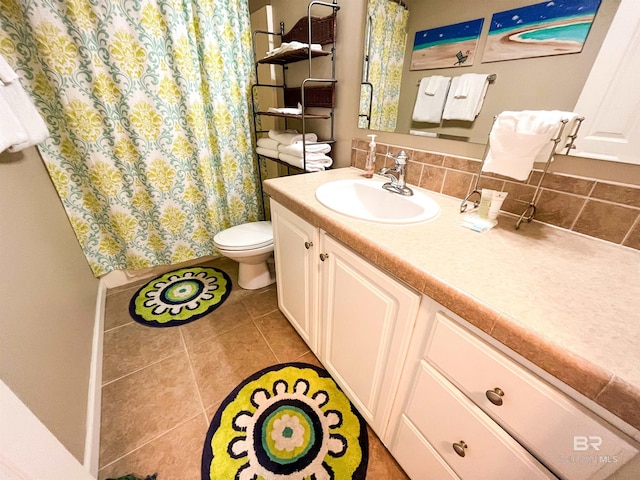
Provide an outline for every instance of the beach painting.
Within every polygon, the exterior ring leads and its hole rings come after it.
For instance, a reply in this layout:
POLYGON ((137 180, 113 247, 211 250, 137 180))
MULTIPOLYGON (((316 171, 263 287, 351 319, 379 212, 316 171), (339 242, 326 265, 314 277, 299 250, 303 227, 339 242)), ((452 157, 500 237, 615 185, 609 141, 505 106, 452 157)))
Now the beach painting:
POLYGON ((410 70, 418 70, 464 66, 469 66, 473 64, 475 54, 484 19, 480 18, 474 20, 435 28, 416 32, 414 42, 411 59, 410 70))
POLYGON ((575 53, 581 52, 600 4, 602 0, 551 0, 544 2, 493 14, 482 62, 491 62, 575 53))

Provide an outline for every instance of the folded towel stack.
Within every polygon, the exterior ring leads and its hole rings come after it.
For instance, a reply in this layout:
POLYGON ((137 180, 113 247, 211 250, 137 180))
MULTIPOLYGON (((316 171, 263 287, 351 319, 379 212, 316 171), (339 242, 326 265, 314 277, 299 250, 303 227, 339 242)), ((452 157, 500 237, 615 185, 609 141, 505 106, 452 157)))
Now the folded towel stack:
POLYGON ((562 119, 568 121, 562 133, 561 140, 556 151, 561 151, 579 116, 574 112, 552 111, 505 111, 498 115, 489 136, 489 149, 482 170, 488 172, 504 175, 522 181, 526 180, 535 162, 546 162, 549 158, 554 144, 550 141, 557 137, 560 132, 562 119))
POLYGON ((0 152, 7 150, 15 152, 40 143, 50 136, 46 124, 36 109, 28 95, 21 86, 18 76, 0 54, 0 152))
POLYGON ((325 143, 317 143, 317 135, 313 133, 306 133, 304 136, 304 151, 303 148, 303 135, 295 130, 286 130, 282 131, 274 130, 269 130, 267 138, 258 138, 256 152, 261 155, 282 160, 283 161, 299 168, 305 168, 308 172, 324 170, 332 165, 332 159, 327 155, 331 150, 331 146, 325 143))

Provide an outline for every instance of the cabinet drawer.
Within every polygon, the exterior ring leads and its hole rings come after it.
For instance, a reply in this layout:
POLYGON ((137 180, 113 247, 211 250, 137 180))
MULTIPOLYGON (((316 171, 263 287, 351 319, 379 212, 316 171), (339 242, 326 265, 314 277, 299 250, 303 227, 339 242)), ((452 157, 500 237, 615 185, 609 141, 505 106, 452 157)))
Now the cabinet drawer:
POLYGON ((418 374, 404 414, 461 479, 525 479, 530 480, 555 478, 520 445, 443 377, 423 360, 418 369, 418 374), (458 444, 462 448, 464 456, 455 452, 454 444, 458 444))
POLYGON ((397 436, 391 451, 394 457, 412 480, 461 480, 444 461, 430 444, 426 441, 407 417, 403 415, 400 420, 397 436))
POLYGON ((474 335, 438 312, 435 318, 434 328, 425 353, 425 359, 454 383, 475 403, 507 430, 541 461, 562 478, 574 480, 592 480, 605 478, 636 454, 637 450, 587 413, 572 400, 556 390, 474 335))

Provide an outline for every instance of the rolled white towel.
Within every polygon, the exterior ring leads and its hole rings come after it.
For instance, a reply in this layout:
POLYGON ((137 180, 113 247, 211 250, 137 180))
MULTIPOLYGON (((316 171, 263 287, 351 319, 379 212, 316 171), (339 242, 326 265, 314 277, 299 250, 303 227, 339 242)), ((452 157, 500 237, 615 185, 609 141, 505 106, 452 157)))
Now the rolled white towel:
POLYGON ((280 143, 270 138, 262 137, 264 138, 259 138, 257 141, 257 146, 259 147, 266 148, 272 150, 278 150, 278 145, 279 147, 280 143))
MULTIPOLYGON (((312 154, 325 154, 331 152, 331 146, 325 143, 305 143, 305 148, 307 155, 312 154)), ((281 152, 287 154, 299 156, 303 155, 303 142, 296 142, 288 145, 279 144, 277 148, 281 152)))
POLYGON ((266 149, 268 148, 261 147, 257 147, 255 152, 261 155, 276 159, 279 158, 279 154, 278 150, 266 149))
MULTIPOLYGON (((313 160, 307 159, 305 163, 306 171, 319 171, 324 170, 332 165, 333 161, 330 157, 326 156, 327 155, 317 154, 322 156, 313 160)), ((299 168, 303 168, 303 162, 302 157, 280 153, 279 158, 283 161, 299 168)))
MULTIPOLYGON (((290 145, 296 142, 301 142, 303 138, 302 134, 301 134, 294 130, 276 131, 278 130, 270 130, 268 133, 269 138, 273 139, 284 145, 290 145)), ((306 133, 304 137, 307 142, 317 142, 317 135, 314 133, 306 133)))

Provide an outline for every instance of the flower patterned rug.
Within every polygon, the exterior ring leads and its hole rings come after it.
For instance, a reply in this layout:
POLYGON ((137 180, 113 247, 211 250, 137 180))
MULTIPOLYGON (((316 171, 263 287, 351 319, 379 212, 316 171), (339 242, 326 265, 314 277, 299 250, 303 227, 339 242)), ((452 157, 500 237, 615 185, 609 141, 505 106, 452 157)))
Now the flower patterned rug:
POLYGON ((210 424, 202 455, 202 480, 294 480, 365 479, 368 460, 368 441, 366 423, 359 413, 325 370, 306 363, 289 363, 269 367, 252 375, 235 388, 221 404, 210 424))
POLYGON ((225 272, 216 268, 195 266, 176 270, 166 273, 150 281, 141 287, 132 298, 129 304, 129 312, 133 319, 144 325, 152 327, 168 327, 181 325, 191 322, 208 314, 220 306, 228 297, 232 288, 232 281, 225 272))

